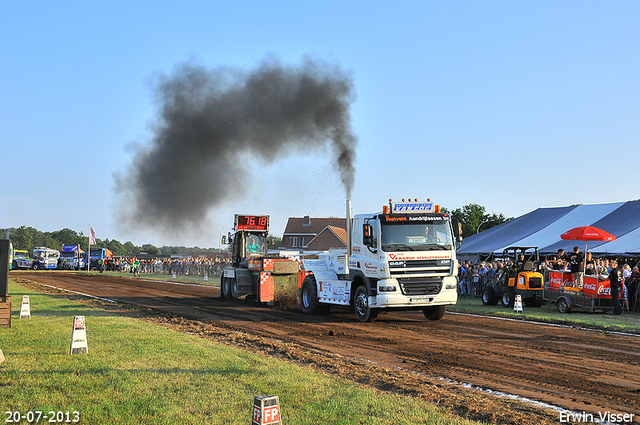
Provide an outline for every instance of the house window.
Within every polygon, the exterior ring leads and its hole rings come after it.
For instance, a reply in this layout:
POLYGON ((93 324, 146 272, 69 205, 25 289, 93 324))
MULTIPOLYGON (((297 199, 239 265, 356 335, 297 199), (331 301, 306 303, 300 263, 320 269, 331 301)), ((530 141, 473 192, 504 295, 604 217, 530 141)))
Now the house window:
POLYGON ((294 248, 298 246, 297 244, 298 240, 298 238, 296 237, 291 237, 291 244, 293 248, 294 246, 294 248))

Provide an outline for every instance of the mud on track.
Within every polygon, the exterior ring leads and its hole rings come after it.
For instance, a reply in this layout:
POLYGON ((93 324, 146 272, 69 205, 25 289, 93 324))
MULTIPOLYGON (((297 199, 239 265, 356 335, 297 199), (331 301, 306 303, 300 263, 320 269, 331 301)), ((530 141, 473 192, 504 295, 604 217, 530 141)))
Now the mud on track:
POLYGON ((218 299, 219 289, 211 285, 185 285, 104 275, 66 272, 12 272, 11 278, 24 285, 23 279, 68 290, 153 309, 146 319, 226 343, 284 358, 383 390, 413 395, 448 408, 455 414, 492 423, 559 423, 557 412, 486 395, 482 392, 450 384, 450 380, 519 396, 578 412, 592 413, 597 418, 598 412, 635 413, 634 420, 640 423, 640 337, 636 336, 448 313, 438 322, 427 321, 421 313, 407 312, 381 314, 376 322, 362 325, 347 308, 335 308, 330 315, 305 315, 300 312, 259 307, 245 301, 229 301, 218 299))

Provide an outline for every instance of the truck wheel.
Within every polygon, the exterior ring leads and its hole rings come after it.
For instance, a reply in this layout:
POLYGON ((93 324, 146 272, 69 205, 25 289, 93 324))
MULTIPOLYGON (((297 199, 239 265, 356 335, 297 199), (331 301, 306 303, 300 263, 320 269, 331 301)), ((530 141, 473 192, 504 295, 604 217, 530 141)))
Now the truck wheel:
POLYGON ((221 294, 222 298, 231 299, 231 283, 229 278, 223 277, 222 276, 221 285, 221 294))
POLYGON ((503 290, 501 302, 504 307, 513 307, 513 306, 515 299, 515 291, 512 287, 508 287, 503 290))
POLYGON ((354 310, 356 315, 361 322, 373 322, 377 317, 378 311, 369 307, 367 290, 366 290, 365 286, 361 285, 356 290, 354 297, 354 310))
POLYGON ((18 268, 18 264, 17 261, 13 261, 12 265, 12 269, 15 270, 19 269, 18 268))
POLYGON ((233 299, 238 299, 239 295, 238 285, 238 281, 235 277, 234 279, 231 279, 230 288, 230 297, 233 299))
POLYGON ((565 298, 560 298, 556 301, 556 305, 558 312, 565 314, 565 313, 569 313, 571 312, 571 308, 568 303, 565 298))
POLYGON ((315 278, 312 276, 307 276, 304 280, 301 289, 300 296, 300 300, 301 306, 303 313, 308 314, 315 313, 315 307, 317 303, 317 291, 315 278))
POLYGON ((446 305, 443 305, 439 306, 432 306, 426 307, 422 309, 424 316, 429 320, 440 320, 444 315, 446 311, 446 305))
POLYGON ((497 305, 497 304, 499 300, 498 296, 496 294, 494 287, 490 286, 483 291, 482 296, 482 301, 484 305, 493 305, 493 306, 497 305))
POLYGON ((40 268, 40 267, 39 263, 34 262, 32 265, 32 269, 35 270, 39 270, 40 268))
POLYGON ((329 314, 332 305, 327 304, 318 303, 317 288, 315 278, 314 276, 307 276, 303 282, 300 293, 300 303, 303 312, 307 314, 315 313, 320 314, 329 314))

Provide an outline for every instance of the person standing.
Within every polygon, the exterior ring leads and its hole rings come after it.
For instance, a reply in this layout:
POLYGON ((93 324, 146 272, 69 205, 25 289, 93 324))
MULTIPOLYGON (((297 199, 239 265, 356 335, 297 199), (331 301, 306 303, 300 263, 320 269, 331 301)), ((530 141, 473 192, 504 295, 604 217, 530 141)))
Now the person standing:
POLYGON ((573 276, 574 287, 581 288, 583 287, 583 266, 584 258, 580 251, 579 247, 575 245, 573 252, 568 255, 568 259, 570 266, 570 270, 573 276))
POLYGON ((620 315, 622 311, 619 299, 620 292, 622 288, 623 280, 623 268, 618 265, 616 260, 614 260, 609 263, 614 267, 609 274, 609 278, 611 293, 614 308, 613 315, 620 315))

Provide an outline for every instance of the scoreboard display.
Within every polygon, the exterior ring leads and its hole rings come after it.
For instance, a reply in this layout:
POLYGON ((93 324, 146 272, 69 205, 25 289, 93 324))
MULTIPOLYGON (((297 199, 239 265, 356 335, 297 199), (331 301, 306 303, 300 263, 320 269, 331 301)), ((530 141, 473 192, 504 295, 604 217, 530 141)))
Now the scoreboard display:
POLYGON ((268 232, 269 228, 269 216, 243 215, 235 214, 235 230, 238 231, 242 230, 257 231, 261 231, 268 232))

